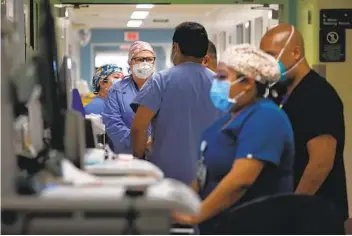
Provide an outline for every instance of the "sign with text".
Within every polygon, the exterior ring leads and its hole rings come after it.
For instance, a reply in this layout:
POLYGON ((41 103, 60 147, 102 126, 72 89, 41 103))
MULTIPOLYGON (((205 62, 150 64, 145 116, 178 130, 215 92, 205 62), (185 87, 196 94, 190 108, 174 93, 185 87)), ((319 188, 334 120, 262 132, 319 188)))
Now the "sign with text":
POLYGON ((322 9, 320 12, 320 28, 329 27, 337 27, 345 29, 352 29, 352 9, 322 9))
POLYGON ((320 42, 319 49, 319 57, 321 62, 345 62, 346 58, 346 34, 345 29, 332 27, 334 28, 324 28, 320 29, 319 42, 320 42))
POLYGON ((129 42, 135 41, 139 40, 139 32, 124 32, 124 41, 129 42))

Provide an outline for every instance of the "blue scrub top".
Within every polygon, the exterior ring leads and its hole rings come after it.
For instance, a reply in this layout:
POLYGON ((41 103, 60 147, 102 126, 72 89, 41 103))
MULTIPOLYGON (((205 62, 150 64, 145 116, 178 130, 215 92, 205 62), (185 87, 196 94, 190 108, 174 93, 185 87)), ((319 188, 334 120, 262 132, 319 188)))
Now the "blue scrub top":
MULTIPOLYGON (((104 111, 102 112, 103 122, 105 125, 105 129, 107 134, 111 141, 112 141, 115 153, 122 153, 131 154, 133 153, 131 144, 130 135, 130 131, 133 119, 135 114, 131 108, 130 105, 133 100, 136 96, 138 92, 137 86, 130 75, 121 80, 116 83, 110 88, 109 92, 105 101, 104 111)), ((151 129, 147 130, 150 137, 151 132, 151 129)))
POLYGON ((167 178, 174 178, 189 185, 196 177, 197 162, 199 151, 199 143, 201 136, 205 129, 218 119, 223 113, 219 112, 213 105, 209 95, 211 84, 215 74, 205 67, 196 63, 184 63, 179 65, 155 74, 152 78, 147 81, 134 100, 132 105, 135 110, 138 105, 142 105, 148 108, 156 114, 152 122, 153 132, 153 147, 148 159, 162 170, 167 178))
POLYGON ((85 113, 86 115, 93 114, 98 114, 100 115, 103 111, 104 107, 104 103, 105 99, 99 96, 97 96, 84 107, 85 113))
POLYGON ((266 164, 262 172, 254 183, 236 205, 240 204, 259 197, 280 193, 293 192, 293 182, 292 171, 294 159, 294 144, 293 131, 289 120, 285 113, 275 104, 270 100, 266 99, 262 99, 239 113, 236 118, 229 122, 232 115, 228 114, 221 118, 205 131, 202 137, 201 145, 200 166, 203 164, 206 170, 205 184, 199 193, 204 200, 228 173, 232 167, 235 160, 242 158, 253 158, 265 162, 266 164))

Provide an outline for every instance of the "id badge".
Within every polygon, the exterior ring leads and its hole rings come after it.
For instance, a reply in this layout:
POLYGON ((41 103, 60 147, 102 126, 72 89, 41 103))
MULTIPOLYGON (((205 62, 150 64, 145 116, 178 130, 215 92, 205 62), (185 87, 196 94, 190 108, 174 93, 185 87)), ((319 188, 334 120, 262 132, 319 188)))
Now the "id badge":
POLYGON ((204 164, 204 160, 198 160, 197 173, 197 180, 199 185, 199 189, 202 190, 204 189, 206 183, 207 171, 206 165, 204 164))
POLYGON ((207 148, 207 143, 208 142, 204 141, 201 143, 200 152, 201 156, 197 164, 197 180, 199 187, 200 190, 203 190, 206 184, 207 172, 207 168, 204 162, 205 158, 204 159, 204 154, 207 148))

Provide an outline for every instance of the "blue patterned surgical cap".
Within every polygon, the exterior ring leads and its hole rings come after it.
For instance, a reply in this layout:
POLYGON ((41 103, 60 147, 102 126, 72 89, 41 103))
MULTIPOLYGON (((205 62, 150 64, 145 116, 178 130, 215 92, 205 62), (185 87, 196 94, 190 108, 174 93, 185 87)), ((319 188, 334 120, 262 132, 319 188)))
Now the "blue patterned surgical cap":
POLYGON ((96 69, 96 72, 94 76, 92 81, 93 93, 97 94, 99 91, 99 82, 104 79, 105 79, 110 75, 116 72, 122 72, 122 68, 117 66, 118 65, 110 64, 106 64, 108 65, 104 65, 96 69))

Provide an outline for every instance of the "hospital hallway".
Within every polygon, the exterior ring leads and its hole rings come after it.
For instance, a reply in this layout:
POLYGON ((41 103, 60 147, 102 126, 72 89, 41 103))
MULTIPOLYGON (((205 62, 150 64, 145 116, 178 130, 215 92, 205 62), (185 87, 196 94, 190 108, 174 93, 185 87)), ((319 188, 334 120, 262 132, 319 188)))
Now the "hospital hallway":
MULTIPOLYGON (((175 31, 182 22, 196 22, 204 26, 210 43, 205 57, 201 56, 203 65, 211 69, 209 61, 216 60, 215 69, 224 60, 240 63, 228 58, 228 49, 234 46, 243 45, 253 50, 263 47, 263 38, 269 31, 283 23, 293 25, 291 37, 295 38, 294 29, 298 30, 303 37, 305 54, 300 62, 292 66, 292 71, 304 59, 315 72, 326 79, 336 91, 343 104, 344 126, 344 144, 335 145, 342 149, 345 172, 349 218, 344 222, 345 234, 352 234, 352 92, 352 17, 352 0, 142 0, 2 0, 1 6, 1 176, 2 234, 101 234, 198 234, 198 224, 175 224, 173 216, 179 214, 197 215, 201 211, 202 197, 196 192, 203 183, 199 179, 195 188, 193 180, 179 181, 165 177, 200 165, 198 159, 192 167, 175 166, 164 173, 165 160, 158 160, 158 165, 148 159, 156 146, 168 143, 154 137, 160 134, 173 138, 183 131, 182 124, 173 134, 168 130, 154 127, 166 121, 152 120, 163 112, 157 109, 150 109, 151 125, 147 124, 143 134, 147 137, 142 158, 136 156, 138 132, 132 128, 138 123, 133 116, 148 105, 135 98, 148 82, 151 75, 161 75, 175 67, 176 47, 175 31), (127 129, 123 128, 123 134, 111 130, 109 126, 118 118, 124 119, 127 129), (138 66, 137 59, 144 66, 151 65, 144 79, 143 68, 138 66), (114 91, 117 101, 105 101, 114 91), (115 105, 119 111, 118 117, 111 112, 115 105), (112 137, 122 137, 124 141, 115 142, 112 137), (137 75, 141 78, 141 84, 132 77, 137 75), (116 155, 118 147, 123 151, 116 155), (204 58, 210 58, 207 65, 204 58)), ((300 219, 306 234, 337 232, 327 222, 329 218, 335 219, 326 204, 304 196, 296 201, 293 193, 286 196, 263 200, 264 204, 238 210, 233 219, 238 219, 238 228, 247 218, 258 224, 258 231, 271 217, 280 219, 280 207, 296 211, 286 223, 287 231, 262 231, 288 233, 290 227, 300 227, 290 222, 300 219), (322 231, 309 231, 309 224, 321 225, 322 231), (316 211, 309 212, 310 203, 316 211), (274 208, 266 218, 265 210, 270 211, 274 208), (250 218, 259 212, 258 217, 250 218)), ((167 109, 165 117, 174 121, 164 127, 176 125, 171 113, 173 109, 183 111, 178 102, 184 101, 189 94, 183 93, 166 105, 160 105, 165 99, 155 92, 144 100, 157 99, 158 106, 167 109)), ((204 140, 189 141, 177 140, 192 148, 197 144, 197 151, 203 156, 209 146, 203 147, 204 140)), ((172 82, 162 81, 148 86, 158 91, 172 82)), ((278 58, 268 52, 281 71, 283 48, 278 58)), ((199 117, 199 122, 188 122, 198 130, 202 123, 209 123, 205 117, 199 117)), ((197 169, 197 175, 204 174, 204 181, 209 181, 206 166, 204 173, 197 169)), ((196 102, 201 96, 201 90, 193 89, 196 102)), ((288 74, 291 69, 283 68, 280 75, 288 74)), ((212 73, 212 79, 222 79, 221 75, 212 73)), ((282 108, 287 90, 278 104, 282 108)), ((309 154, 308 139, 303 149, 309 154)), ((329 114, 322 114, 321 120, 328 119, 329 114)), ((180 151, 173 147, 170 155, 180 151)), ((243 231, 233 231, 247 234, 243 223, 243 231)), ((231 99, 227 95, 226 102, 230 104, 231 99)), ((248 66, 254 68, 258 64, 248 66)))

